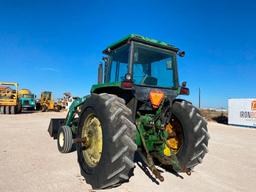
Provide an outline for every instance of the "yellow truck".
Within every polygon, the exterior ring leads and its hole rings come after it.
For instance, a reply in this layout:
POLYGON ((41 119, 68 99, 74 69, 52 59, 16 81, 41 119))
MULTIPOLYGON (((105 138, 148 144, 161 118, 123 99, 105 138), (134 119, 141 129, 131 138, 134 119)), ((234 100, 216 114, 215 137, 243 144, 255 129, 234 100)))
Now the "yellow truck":
POLYGON ((20 113, 21 111, 21 105, 19 101, 18 94, 18 83, 14 82, 0 82, 0 114, 13 114, 20 113))

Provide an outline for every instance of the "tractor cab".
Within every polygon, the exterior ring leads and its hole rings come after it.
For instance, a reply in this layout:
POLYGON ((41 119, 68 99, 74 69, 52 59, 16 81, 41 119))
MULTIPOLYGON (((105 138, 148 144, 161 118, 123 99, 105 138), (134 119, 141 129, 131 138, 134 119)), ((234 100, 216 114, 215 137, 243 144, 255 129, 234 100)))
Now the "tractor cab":
MULTIPOLYGON (((104 69, 104 78, 102 77, 103 71, 101 64, 99 67, 98 83, 106 85, 103 87, 118 86, 122 89, 126 89, 137 90, 137 92, 142 88, 149 91, 153 89, 160 89, 168 95, 186 94, 188 94, 188 89, 184 86, 180 87, 178 82, 177 55, 182 56, 186 55, 184 51, 179 51, 179 49, 167 43, 144 37, 137 35, 130 35, 125 38, 107 47, 107 48, 102 52, 108 56, 103 58, 105 62, 104 69)), ((100 92, 98 85, 93 87, 93 91, 100 92)))
POLYGON ((135 85, 140 85, 156 87, 171 88, 176 87, 178 83, 176 76, 177 67, 176 66, 176 55, 177 49, 173 47, 169 46, 169 49, 165 49, 160 46, 154 46, 146 40, 141 37, 132 35, 127 38, 127 41, 122 41, 104 51, 109 57, 107 64, 106 62, 107 72, 104 81, 107 83, 122 81, 132 81, 135 85), (113 49, 111 52, 111 48, 113 49))

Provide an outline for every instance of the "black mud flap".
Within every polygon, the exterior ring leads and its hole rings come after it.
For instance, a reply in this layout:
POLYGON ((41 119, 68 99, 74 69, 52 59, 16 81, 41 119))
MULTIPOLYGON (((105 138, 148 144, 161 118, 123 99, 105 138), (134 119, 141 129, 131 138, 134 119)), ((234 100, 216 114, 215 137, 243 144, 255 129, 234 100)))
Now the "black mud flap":
POLYGON ((57 136, 59 128, 65 124, 65 118, 53 118, 55 119, 51 119, 50 122, 48 129, 48 131, 51 137, 54 137, 52 138, 57 139, 57 136))

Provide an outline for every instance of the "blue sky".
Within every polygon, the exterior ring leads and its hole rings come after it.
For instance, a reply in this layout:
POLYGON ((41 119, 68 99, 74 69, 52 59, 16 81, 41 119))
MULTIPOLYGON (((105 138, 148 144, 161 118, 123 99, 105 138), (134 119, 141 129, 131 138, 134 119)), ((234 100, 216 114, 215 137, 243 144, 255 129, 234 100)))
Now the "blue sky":
POLYGON ((186 80, 192 94, 186 98, 198 106, 198 90, 200 86, 202 93, 202 107, 226 107, 228 98, 240 98, 256 97, 255 75, 256 69, 256 2, 252 0, 234 1, 221 0, 207 1, 152 0, 120 1, 103 0, 93 1, 62 1, 46 0, 42 1, 18 0, 0 0, 0 81, 14 81, 19 82, 21 88, 28 88, 37 94, 44 90, 52 90, 56 97, 61 97, 63 92, 70 91, 75 95, 80 96, 88 94, 91 85, 97 82, 97 67, 103 55, 102 51, 106 46, 130 33, 139 34, 168 42, 186 51, 186 58, 179 58, 179 67, 180 81, 186 80))

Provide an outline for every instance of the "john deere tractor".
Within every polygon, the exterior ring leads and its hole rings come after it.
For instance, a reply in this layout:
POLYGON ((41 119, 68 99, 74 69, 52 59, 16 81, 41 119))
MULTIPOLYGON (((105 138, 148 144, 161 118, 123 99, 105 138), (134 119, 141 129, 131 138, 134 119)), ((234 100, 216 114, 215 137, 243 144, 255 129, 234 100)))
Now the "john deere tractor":
POLYGON ((180 87, 178 79, 177 56, 184 56, 185 52, 167 43, 136 35, 130 35, 107 47, 103 52, 106 56, 104 60, 104 71, 102 64, 99 65, 98 74, 98 84, 92 86, 90 95, 77 99, 73 102, 65 119, 52 119, 48 129, 50 135, 57 140, 57 145, 60 152, 67 153, 76 150, 81 171, 87 182, 95 189, 101 189, 116 186, 130 179, 135 165, 135 156, 139 158, 151 171, 154 176, 161 181, 165 180, 155 165, 177 172, 184 172, 190 175, 193 168, 201 163, 208 150, 207 146, 209 137, 206 120, 200 115, 200 111, 188 101, 176 98, 180 95, 189 95, 189 90, 184 82, 180 87))

